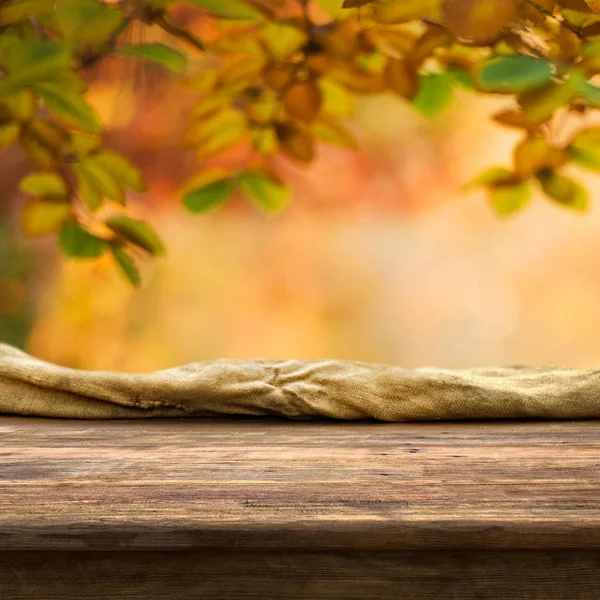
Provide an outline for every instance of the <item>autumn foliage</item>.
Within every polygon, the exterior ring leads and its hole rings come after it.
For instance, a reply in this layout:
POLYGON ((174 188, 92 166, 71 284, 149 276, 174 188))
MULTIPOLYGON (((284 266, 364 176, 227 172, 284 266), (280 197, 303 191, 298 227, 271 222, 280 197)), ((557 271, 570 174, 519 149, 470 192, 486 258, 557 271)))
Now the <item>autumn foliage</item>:
POLYGON ((106 59, 143 61, 163 70, 195 97, 181 144, 194 149, 198 158, 198 174, 181 184, 182 203, 194 214, 217 207, 239 192, 268 212, 286 204, 289 193, 277 169, 279 156, 304 164, 315 160, 317 141, 354 148, 358 144, 347 124, 355 95, 392 93, 428 117, 446 108, 457 85, 478 94, 501 94, 507 96, 507 108, 492 117, 500 124, 522 131, 522 138, 514 150, 512 168, 493 167, 476 177, 471 185, 486 186, 493 205, 500 214, 509 214, 526 205, 536 185, 550 200, 578 210, 587 207, 587 191, 563 170, 570 165, 600 171, 600 129, 584 125, 586 113, 600 107, 600 89, 594 79, 600 72, 600 0, 193 0, 177 2, 170 0, 22 0, 0 3, 0 146, 19 145, 29 158, 32 168, 19 185, 28 199, 22 211, 23 230, 31 236, 55 234, 63 251, 74 258, 93 258, 109 252, 131 283, 140 282, 134 258, 138 251, 155 256, 165 251, 159 238, 148 224, 129 215, 126 204, 128 190, 143 192, 146 187, 139 169, 126 157, 103 145, 103 125, 86 96, 93 68, 106 59), (207 161, 240 145, 249 149, 243 162, 232 167, 206 167, 207 161), (159 41, 131 44, 131 29, 159 31, 159 41), (583 123, 565 134, 563 125, 567 116, 583 123))

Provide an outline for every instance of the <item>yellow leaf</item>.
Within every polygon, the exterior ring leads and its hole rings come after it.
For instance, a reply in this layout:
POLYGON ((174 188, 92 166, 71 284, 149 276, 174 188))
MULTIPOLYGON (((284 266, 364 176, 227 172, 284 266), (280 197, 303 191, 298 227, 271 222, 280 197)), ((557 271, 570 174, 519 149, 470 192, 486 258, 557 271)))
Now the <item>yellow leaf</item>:
POLYGON ((319 117, 311 126, 312 132, 320 139, 330 144, 346 147, 354 148, 358 148, 358 143, 352 132, 336 119, 332 117, 319 117))
POLYGON ((600 13, 600 0, 585 0, 586 4, 596 13, 600 13))
POLYGON ((18 141, 20 133, 20 128, 19 124, 9 122, 0 124, 0 147, 5 147, 10 146, 14 144, 18 141))
POLYGON ((70 203, 66 202, 48 200, 41 198, 33 198, 26 203, 21 212, 21 220, 24 233, 29 236, 42 236, 58 232, 69 217, 72 209, 70 203))
POLYGON ((573 32, 564 27, 560 27, 553 41, 549 55, 552 58, 559 60, 571 60, 575 59, 580 55, 582 44, 581 38, 573 32))
POLYGON ((308 123, 314 120, 318 114, 321 106, 321 94, 319 88, 312 82, 302 82, 293 85, 283 96, 283 103, 290 116, 300 121, 308 123))
POLYGON ((539 171, 547 166, 547 161, 550 148, 546 139, 541 136, 535 136, 527 138, 515 147, 513 155, 514 161, 515 171, 519 176, 527 177, 539 171))
POLYGON ((211 43, 208 50, 221 54, 236 54, 259 55, 263 52, 260 42, 255 35, 249 35, 241 32, 237 28, 226 33, 211 43))
POLYGON ((390 0, 384 1, 380 0, 374 4, 374 9, 375 19, 381 23, 397 23, 410 21, 416 19, 421 19, 427 17, 435 17, 441 8, 442 4, 442 0, 390 0))
POLYGON ((28 121, 34 116, 36 109, 36 99, 30 90, 24 90, 22 91, 2 99, 1 105, 7 109, 12 118, 20 122, 28 121))
POLYGON ((66 182, 58 173, 52 172, 36 172, 28 175, 21 180, 19 184, 20 190, 31 195, 59 198, 64 198, 68 193, 66 182))
POLYGON ((225 107, 231 103, 231 98, 224 95, 212 95, 201 99, 193 106, 190 112, 190 117, 195 118, 205 118, 209 115, 225 107))
POLYGON ((307 130, 291 122, 278 123, 275 130, 282 150, 289 156, 301 162, 309 163, 314 157, 314 139, 311 133, 307 130))
POLYGON ((517 181, 513 182, 490 186, 489 191, 489 196, 491 204, 498 214, 502 216, 507 216, 516 212, 525 206, 529 201, 531 197, 531 184, 527 181, 517 181))
POLYGON ((228 130, 237 130, 245 127, 246 123, 245 117, 238 111, 233 108, 227 107, 210 115, 206 118, 192 123, 189 128, 183 136, 182 143, 188 145, 196 145, 201 144, 210 138, 220 133, 224 133, 228 130))
POLYGON ((381 92, 385 90, 385 83, 381 73, 374 73, 342 61, 336 61, 328 73, 328 77, 336 81, 347 89, 356 93, 368 94, 381 92))
POLYGON ((283 61, 287 59, 299 50, 305 43, 308 39, 306 33, 294 26, 283 22, 270 21, 262 27, 260 37, 264 43, 270 56, 279 61, 283 61))
POLYGON ((572 100, 575 94, 569 85, 555 82, 551 82, 540 88, 536 88, 530 91, 522 93, 518 98, 518 101, 523 110, 526 121, 531 127, 536 126, 550 119, 554 114, 557 109, 566 105, 572 100))
POLYGON ((273 128, 261 128, 259 129, 252 129, 250 132, 250 137, 254 148, 260 153, 264 155, 274 155, 279 149, 277 137, 273 128))
POLYGON ((413 65, 418 66, 422 64, 426 59, 433 55, 436 50, 441 47, 450 44, 453 40, 453 36, 447 28, 433 23, 429 23, 426 30, 415 43, 407 58, 413 65))
POLYGON ((255 101, 247 103, 246 108, 246 112, 250 120, 255 123, 265 125, 271 122, 278 113, 280 106, 278 98, 273 95, 264 94, 255 101))
POLYGON ((238 122, 230 127, 214 131, 211 135, 203 139, 198 145, 198 151, 197 156, 199 160, 203 160, 237 144, 245 138, 248 132, 245 123, 238 122))
POLYGON ((188 78, 184 81, 189 87, 198 92, 205 93, 213 91, 218 79, 219 70, 213 66, 205 65, 199 74, 188 78))
POLYGON ((205 187, 214 182, 227 179, 231 177, 231 174, 225 168, 213 168, 200 171, 190 179, 180 188, 179 192, 181 195, 185 195, 192 190, 205 187))
POLYGON ((570 24, 578 28, 585 28, 594 25, 600 21, 600 15, 594 14, 588 6, 584 2, 584 0, 578 0, 583 5, 573 10, 566 7, 567 3, 564 0, 560 3, 565 6, 562 11, 563 18, 570 24))
POLYGON ((444 23, 458 37, 471 39, 479 43, 492 42, 502 30, 517 19, 518 0, 447 0, 444 5, 444 23))
POLYGON ((391 27, 375 26, 367 31, 368 37, 372 44, 378 49, 386 54, 396 57, 400 57, 411 51, 417 38, 414 33, 391 27))
POLYGON ((217 82, 217 86, 225 89, 249 82, 256 80, 266 63, 266 61, 263 56, 253 55, 243 55, 238 57, 221 71, 217 82))
POLYGON ((322 95, 322 107, 324 112, 341 117, 349 117, 353 116, 355 107, 355 98, 353 94, 345 88, 339 84, 326 77, 321 77, 318 82, 322 95))
POLYGON ((412 99, 417 94, 419 87, 419 77, 417 71, 403 59, 390 59, 386 67, 384 74, 385 81, 391 90, 408 99, 412 99))

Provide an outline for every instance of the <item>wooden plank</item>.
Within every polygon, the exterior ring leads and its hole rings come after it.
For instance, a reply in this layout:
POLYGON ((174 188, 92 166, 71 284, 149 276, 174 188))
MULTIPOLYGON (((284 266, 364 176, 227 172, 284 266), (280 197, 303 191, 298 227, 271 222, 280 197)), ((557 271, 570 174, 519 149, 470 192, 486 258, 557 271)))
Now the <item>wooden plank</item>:
POLYGON ((600 596, 600 550, 530 551, 418 551, 378 552, 362 551, 321 553, 312 551, 287 551, 236 549, 206 549, 186 552, 104 552, 0 553, 0 597, 9 600, 193 600, 393 600, 523 600, 597 600, 600 596))
POLYGON ((0 552, 35 551, 198 550, 204 548, 402 551, 409 549, 515 549, 600 548, 600 422, 493 422, 393 424, 358 422, 298 422, 269 419, 118 421, 73 421, 2 417, 0 425, 0 552))

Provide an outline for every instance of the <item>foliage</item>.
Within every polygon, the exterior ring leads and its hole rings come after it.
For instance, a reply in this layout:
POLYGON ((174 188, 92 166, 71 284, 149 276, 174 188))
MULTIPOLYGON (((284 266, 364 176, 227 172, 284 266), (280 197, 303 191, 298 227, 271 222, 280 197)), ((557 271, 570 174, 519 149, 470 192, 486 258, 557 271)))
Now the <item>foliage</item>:
POLYGON ((170 73, 197 96, 182 143, 195 149, 200 163, 240 144, 253 148, 243 169, 203 169, 182 187, 183 205, 196 214, 220 205, 239 192, 267 212, 284 206, 289 195, 274 167, 274 157, 281 155, 299 163, 313 162, 317 141, 355 148, 356 140, 344 121, 351 115, 354 96, 391 92, 428 117, 446 108, 457 85, 481 94, 507 95, 513 106, 493 116, 498 123, 521 130, 523 137, 514 150, 512 168, 493 167, 472 182, 489 190, 490 201, 500 214, 511 214, 529 202, 535 184, 552 201, 574 209, 585 209, 588 197, 582 186, 563 172, 568 165, 600 171, 600 128, 583 127, 568 136, 561 129, 568 114, 580 118, 600 106, 600 88, 594 80, 600 73, 600 1, 591 0, 189 0, 185 3, 196 15, 188 28, 182 22, 175 0, 0 0, 0 147, 19 145, 30 159, 34 170, 20 182, 27 201, 22 212, 23 228, 30 235, 56 234, 63 252, 80 259, 110 253, 129 280, 136 285, 140 278, 132 256, 137 249, 154 256, 165 250, 151 226, 126 215, 127 190, 145 191, 141 173, 127 158, 103 146, 103 125, 86 96, 90 69, 103 59, 121 57, 145 61, 170 73), (162 29, 166 42, 129 44, 127 32, 133 27, 162 29), (201 37, 195 29, 198 19, 211 25, 201 37))

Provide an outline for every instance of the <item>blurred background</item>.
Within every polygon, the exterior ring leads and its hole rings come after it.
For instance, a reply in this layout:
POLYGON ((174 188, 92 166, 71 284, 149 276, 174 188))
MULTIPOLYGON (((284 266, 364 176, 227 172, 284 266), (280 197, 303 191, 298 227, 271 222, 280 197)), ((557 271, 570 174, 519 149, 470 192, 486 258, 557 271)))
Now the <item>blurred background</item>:
POLYGON ((69 261, 58 253, 55 238, 28 240, 20 232, 17 183, 28 167, 22 156, 6 150, 0 156, 0 340, 23 347, 36 356, 72 367, 144 372, 192 361, 219 358, 337 358, 390 363, 403 366, 554 365, 589 367, 600 366, 600 180, 578 173, 591 192, 593 206, 586 214, 574 213, 538 198, 518 215, 501 219, 490 209, 483 192, 466 192, 461 188, 482 169, 494 165, 508 165, 517 134, 492 123, 489 116, 505 103, 458 91, 452 107, 431 121, 421 117, 400 100, 386 96, 359 100, 349 125, 360 140, 360 151, 320 146, 318 162, 305 169, 281 161, 280 166, 293 188, 293 202, 277 215, 266 215, 241 199, 199 217, 184 210, 177 190, 186 177, 204 167, 177 144, 187 121, 182 90, 146 72, 108 63, 96 75, 90 97, 108 125, 108 142, 138 163, 147 177, 150 192, 129 198, 137 213, 152 222, 166 242, 168 256, 144 265, 142 289, 134 290, 108 260, 69 261))

